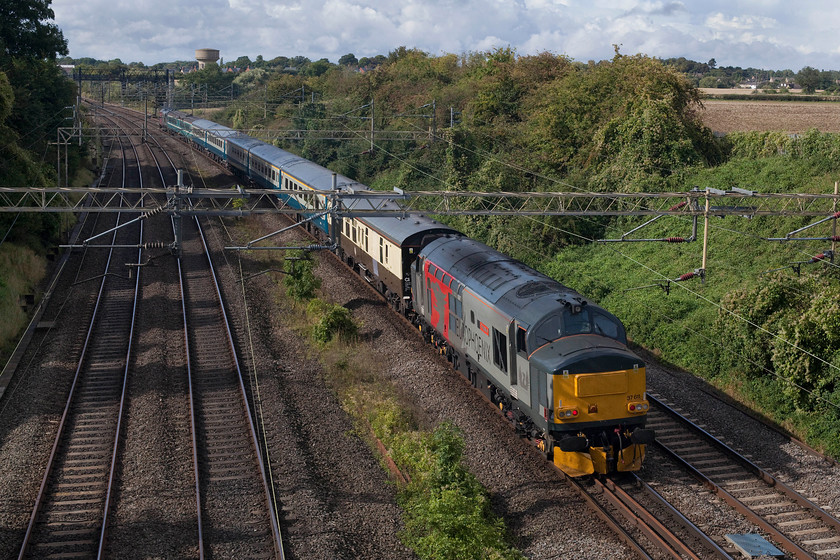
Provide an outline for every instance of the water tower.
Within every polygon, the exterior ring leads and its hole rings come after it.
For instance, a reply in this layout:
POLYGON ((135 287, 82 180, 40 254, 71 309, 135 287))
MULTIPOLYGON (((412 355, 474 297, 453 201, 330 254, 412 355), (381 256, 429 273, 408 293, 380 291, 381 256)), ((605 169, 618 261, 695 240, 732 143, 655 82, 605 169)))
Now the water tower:
POLYGON ((220 57, 220 51, 217 49, 196 49, 195 52, 195 57, 199 64, 199 69, 203 69, 209 63, 216 64, 220 57))

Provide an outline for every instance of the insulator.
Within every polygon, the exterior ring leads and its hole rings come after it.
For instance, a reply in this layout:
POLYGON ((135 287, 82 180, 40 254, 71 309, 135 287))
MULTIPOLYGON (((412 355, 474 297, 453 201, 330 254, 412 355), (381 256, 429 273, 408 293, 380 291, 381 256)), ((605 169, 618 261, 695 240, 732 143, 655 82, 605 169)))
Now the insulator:
POLYGON ((674 211, 679 209, 688 204, 686 203, 688 202, 684 201, 680 203, 675 205, 670 208, 669 207, 669 211, 674 211))
POLYGON ((840 241, 840 236, 834 236, 830 237, 831 242, 832 241, 840 241))
POLYGON ((160 206, 142 215, 142 218, 148 218, 157 214, 163 211, 164 209, 165 208, 160 206))
POLYGON ((832 218, 840 218, 840 211, 836 212, 832 215, 832 218))
POLYGON ((167 246, 165 242, 159 242, 161 241, 157 242, 151 242, 143 244, 142 243, 142 248, 146 249, 159 248, 166 248, 167 246))
POLYGON ((693 272, 689 272, 691 273, 686 273, 682 275, 674 281, 682 281, 694 278, 697 274, 693 272))
POLYGON ((682 237, 668 237, 663 240, 669 243, 681 243, 686 242, 686 239, 682 237))
POLYGON ((811 258, 810 263, 815 263, 819 261, 824 260, 826 257, 825 253, 821 253, 811 258))

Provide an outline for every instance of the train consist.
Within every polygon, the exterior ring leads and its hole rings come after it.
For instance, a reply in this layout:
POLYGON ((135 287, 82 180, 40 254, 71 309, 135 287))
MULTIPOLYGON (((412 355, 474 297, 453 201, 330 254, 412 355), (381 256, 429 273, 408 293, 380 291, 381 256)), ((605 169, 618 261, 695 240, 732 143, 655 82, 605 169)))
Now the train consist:
POLYGON ((323 213, 330 193, 337 191, 360 193, 368 187, 298 156, 224 126, 175 111, 163 111, 161 124, 170 132, 179 135, 258 187, 283 190, 277 195, 307 219, 308 227, 323 238, 333 239, 337 254, 419 327, 427 341, 433 343, 468 380, 502 410, 505 416, 561 469, 573 476, 639 470, 644 459, 646 444, 653 442, 654 432, 644 428, 647 410, 645 363, 628 349, 625 328, 615 316, 568 288, 513 259, 425 216, 335 218, 323 213))

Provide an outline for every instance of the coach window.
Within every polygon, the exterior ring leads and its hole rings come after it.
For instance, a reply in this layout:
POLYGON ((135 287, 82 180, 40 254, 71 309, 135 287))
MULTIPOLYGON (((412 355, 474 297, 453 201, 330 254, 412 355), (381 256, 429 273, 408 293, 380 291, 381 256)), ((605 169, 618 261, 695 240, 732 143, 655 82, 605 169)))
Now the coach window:
POLYGON ((364 234, 364 241, 365 251, 369 253, 369 238, 368 233, 369 235, 369 229, 365 227, 364 234))

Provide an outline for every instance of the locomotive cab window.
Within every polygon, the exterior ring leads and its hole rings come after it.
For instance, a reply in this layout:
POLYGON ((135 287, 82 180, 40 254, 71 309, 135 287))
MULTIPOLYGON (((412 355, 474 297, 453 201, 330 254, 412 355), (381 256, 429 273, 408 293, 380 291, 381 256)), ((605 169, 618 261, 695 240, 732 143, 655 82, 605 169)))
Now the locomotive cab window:
POLYGON ((523 355, 527 355, 527 349, 526 338, 527 331, 522 326, 518 326, 516 330, 516 338, 517 352, 523 355))
POLYGON ((591 317, 588 309, 584 309, 577 313, 573 313, 567 309, 563 313, 563 335, 565 336, 577 334, 586 334, 591 332, 591 317))
POLYGON ((593 324, 595 333, 617 340, 626 344, 626 333, 622 325, 615 319, 601 313, 593 313, 593 324))
POLYGON ((562 328, 561 315, 552 315, 534 328, 533 332, 535 347, 538 347, 557 339, 561 337, 563 333, 562 328))

